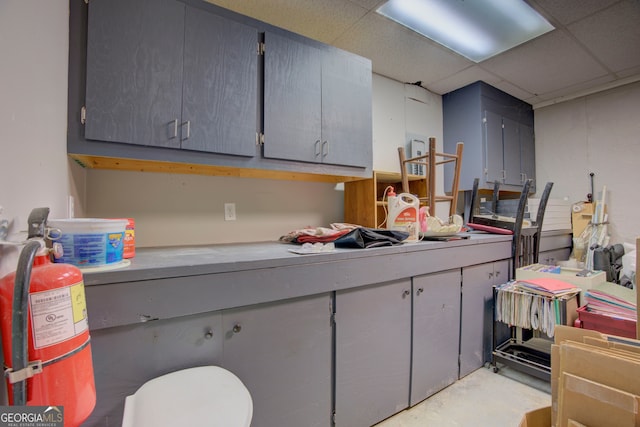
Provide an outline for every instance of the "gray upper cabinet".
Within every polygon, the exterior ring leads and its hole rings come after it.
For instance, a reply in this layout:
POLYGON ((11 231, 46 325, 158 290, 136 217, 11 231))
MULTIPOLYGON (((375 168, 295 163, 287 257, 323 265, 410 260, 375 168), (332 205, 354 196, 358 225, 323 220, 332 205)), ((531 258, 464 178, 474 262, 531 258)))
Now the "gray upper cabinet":
POLYGON ((370 60, 200 0, 91 0, 88 4, 81 0, 69 0, 69 85, 67 153, 85 167, 172 172, 187 169, 190 173, 244 176, 243 171, 250 170, 255 177, 316 180, 332 175, 338 183, 346 177, 370 177, 373 165, 372 146, 372 72, 370 60))
POLYGON ((87 55, 86 116, 85 133, 86 139, 248 156, 254 156, 258 113, 258 76, 257 55, 258 33, 255 29, 174 0, 149 0, 130 2, 123 0, 92 0, 89 5, 87 55))
MULTIPOLYGON (((519 191, 528 177, 534 179, 533 191, 535 191, 535 154, 533 130, 534 126, 534 118, 532 106, 480 81, 444 95, 443 94, 444 152, 455 152, 456 144, 461 141, 466 145, 460 179, 460 190, 472 190, 474 178, 480 178, 480 188, 492 188, 495 182, 500 183, 503 190, 519 191)), ((445 179, 445 186, 450 186, 452 177, 447 175, 445 179)))
POLYGON ((313 162, 321 162, 321 101, 322 97, 321 74, 321 51, 314 47, 274 33, 266 33, 265 38, 265 48, 264 59, 265 63, 264 128, 265 139, 264 144, 264 157, 313 162))
POLYGON ((258 106, 258 33, 256 29, 188 6, 186 12, 182 128, 182 141, 181 148, 185 149, 248 156, 253 156, 256 152, 255 143, 257 128, 258 106))
POLYGON ((264 157, 271 158, 360 167, 368 167, 372 160, 371 66, 370 61, 336 49, 317 47, 293 38, 267 32, 265 39, 264 157))
POLYGON ((177 135, 181 113, 185 4, 172 0, 144 0, 132 2, 125 0, 91 0, 88 15, 85 137, 89 139, 134 144, 179 148, 180 140, 177 135))

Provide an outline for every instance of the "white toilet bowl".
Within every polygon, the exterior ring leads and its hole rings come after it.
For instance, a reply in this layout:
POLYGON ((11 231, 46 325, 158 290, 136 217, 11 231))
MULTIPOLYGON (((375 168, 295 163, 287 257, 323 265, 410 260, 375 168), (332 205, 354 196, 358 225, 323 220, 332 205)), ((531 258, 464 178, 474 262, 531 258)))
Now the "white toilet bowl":
POLYGON ((177 371, 150 380, 141 386, 133 395, 126 397, 122 427, 163 427, 186 426, 219 427, 249 427, 252 419, 253 408, 251 396, 242 382, 231 372, 216 366, 204 366, 177 371))

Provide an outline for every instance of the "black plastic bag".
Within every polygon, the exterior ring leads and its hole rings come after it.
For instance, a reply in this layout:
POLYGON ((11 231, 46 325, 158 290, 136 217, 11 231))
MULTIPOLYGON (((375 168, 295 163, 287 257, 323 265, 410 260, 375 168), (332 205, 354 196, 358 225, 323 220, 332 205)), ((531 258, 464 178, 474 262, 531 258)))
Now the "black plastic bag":
POLYGON ((334 243, 337 248, 368 248, 372 247, 398 245, 401 244, 409 237, 409 233, 401 231, 382 229, 375 229, 363 227, 359 227, 335 240, 334 243))

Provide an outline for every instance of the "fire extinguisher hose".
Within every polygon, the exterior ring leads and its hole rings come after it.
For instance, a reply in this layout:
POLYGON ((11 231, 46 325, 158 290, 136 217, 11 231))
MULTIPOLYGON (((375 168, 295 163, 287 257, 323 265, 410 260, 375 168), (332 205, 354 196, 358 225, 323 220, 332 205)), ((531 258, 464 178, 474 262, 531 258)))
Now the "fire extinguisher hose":
MULTIPOLYGON (((30 240, 22 250, 19 256, 14 285, 12 326, 12 364, 14 370, 20 370, 26 368, 28 364, 28 294, 32 268, 35 257, 41 247, 41 243, 36 240, 30 240)), ((22 380, 13 385, 13 405, 26 405, 27 387, 26 380, 22 380)))

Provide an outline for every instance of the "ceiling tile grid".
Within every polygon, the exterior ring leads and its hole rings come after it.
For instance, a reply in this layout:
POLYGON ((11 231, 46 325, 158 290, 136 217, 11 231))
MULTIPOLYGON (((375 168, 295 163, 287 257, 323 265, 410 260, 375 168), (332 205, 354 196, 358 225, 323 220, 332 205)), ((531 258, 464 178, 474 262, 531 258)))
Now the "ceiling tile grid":
POLYGON ((313 39, 335 46, 371 59, 374 72, 401 82, 422 82, 422 86, 437 94, 443 94, 481 79, 510 94, 533 104, 567 99, 603 89, 640 80, 640 0, 525 0, 556 27, 552 32, 477 64, 376 13, 376 9, 386 1, 382 0, 209 0, 210 2, 313 39))

